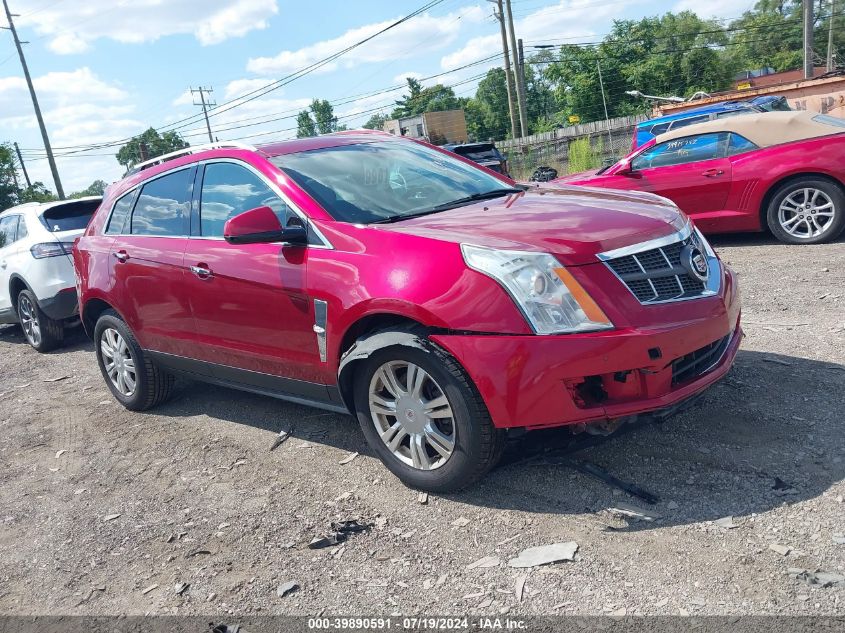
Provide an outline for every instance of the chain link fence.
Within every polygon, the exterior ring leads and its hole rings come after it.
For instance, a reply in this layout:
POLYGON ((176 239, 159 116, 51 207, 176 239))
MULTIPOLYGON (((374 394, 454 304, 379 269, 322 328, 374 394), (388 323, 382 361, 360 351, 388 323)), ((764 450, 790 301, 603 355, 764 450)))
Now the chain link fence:
POLYGON ((648 119, 644 114, 577 125, 531 136, 497 142, 497 147, 507 158, 510 175, 518 180, 528 180, 538 167, 549 167, 557 170, 559 176, 591 169, 614 162, 629 152, 636 123, 648 119))

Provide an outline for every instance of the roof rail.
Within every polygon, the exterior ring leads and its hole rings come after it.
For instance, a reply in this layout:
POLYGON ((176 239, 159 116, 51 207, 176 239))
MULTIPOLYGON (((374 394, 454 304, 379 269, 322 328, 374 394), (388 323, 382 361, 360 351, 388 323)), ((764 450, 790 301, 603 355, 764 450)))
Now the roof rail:
POLYGON ((161 163, 183 156, 214 149, 233 148, 254 151, 258 151, 257 148, 251 145, 237 142, 225 141, 193 146, 188 147, 156 157, 134 165, 127 171, 126 176, 134 174, 161 163))

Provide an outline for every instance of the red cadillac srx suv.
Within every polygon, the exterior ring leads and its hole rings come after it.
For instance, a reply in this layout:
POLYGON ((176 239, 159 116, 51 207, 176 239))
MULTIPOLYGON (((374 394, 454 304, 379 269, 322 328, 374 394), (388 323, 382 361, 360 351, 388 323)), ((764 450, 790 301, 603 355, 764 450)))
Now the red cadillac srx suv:
POLYGON ((73 251, 82 320, 95 345, 100 369, 115 398, 130 410, 146 410, 170 396, 174 373, 357 416, 371 448, 402 481, 421 489, 447 492, 475 482, 497 462, 508 430, 616 424, 641 414, 674 411, 727 373, 741 343, 740 306, 735 276, 672 202, 647 193, 565 187, 525 190, 509 178, 422 142, 362 130, 256 147, 228 144, 191 148, 144 163, 112 187, 73 251))

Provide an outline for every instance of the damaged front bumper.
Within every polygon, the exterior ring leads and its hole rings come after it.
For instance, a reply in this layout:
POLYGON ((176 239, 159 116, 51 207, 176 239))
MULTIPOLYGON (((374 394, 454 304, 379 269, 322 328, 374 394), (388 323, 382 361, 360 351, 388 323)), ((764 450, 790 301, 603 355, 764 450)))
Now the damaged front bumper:
POLYGON ((729 371, 737 354, 742 336, 738 295, 729 294, 708 299, 720 308, 689 318, 689 306, 677 308, 686 318, 678 322, 647 328, 631 328, 585 334, 546 336, 455 334, 434 334, 430 339, 454 356, 462 365, 478 388, 496 427, 534 429, 568 425, 582 425, 616 421, 642 414, 663 417, 676 411, 720 379, 729 371))

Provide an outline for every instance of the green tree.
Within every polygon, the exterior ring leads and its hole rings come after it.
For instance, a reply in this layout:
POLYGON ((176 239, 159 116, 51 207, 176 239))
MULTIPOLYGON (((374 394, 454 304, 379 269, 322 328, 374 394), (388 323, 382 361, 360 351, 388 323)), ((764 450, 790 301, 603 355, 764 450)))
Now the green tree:
POLYGON ((363 128, 367 129, 378 130, 383 130, 384 124, 389 118, 388 116, 382 113, 378 113, 371 116, 366 123, 363 124, 363 128))
POLYGON ((20 190, 19 195, 19 204, 30 202, 49 202, 58 200, 57 196, 51 191, 40 181, 35 181, 30 187, 20 190))
POLYGON ((489 70, 484 78, 480 81, 474 98, 466 105, 465 112, 469 137, 477 140, 502 139, 508 137, 509 127, 509 112, 505 74, 503 68, 494 68, 489 70))
POLYGON ((391 115, 393 119, 415 116, 424 112, 439 111, 461 108, 465 102, 457 98, 452 88, 439 84, 425 88, 414 78, 407 78, 409 94, 395 102, 397 107, 393 111, 391 115))
POLYGON ((297 120, 297 132, 296 134, 297 138, 303 138, 312 137, 317 135, 317 127, 308 110, 303 110, 298 113, 297 120))
POLYGON ((116 156, 118 163, 126 167, 133 165, 144 160, 144 153, 142 149, 142 142, 146 150, 146 160, 188 147, 190 145, 176 132, 170 131, 160 134, 152 127, 139 135, 134 137, 126 144, 121 147, 116 156))
POLYGON ((73 199, 91 196, 101 196, 104 194, 107 184, 102 180, 96 180, 85 189, 71 194, 69 198, 73 199))
POLYGON ((327 134, 338 130, 337 118, 334 114, 332 104, 326 100, 314 99, 310 105, 310 109, 313 115, 317 130, 319 134, 327 134))
POLYGON ((0 145, 0 211, 4 210, 18 203, 19 192, 16 181, 16 165, 12 147, 8 144, 4 143, 0 145))

